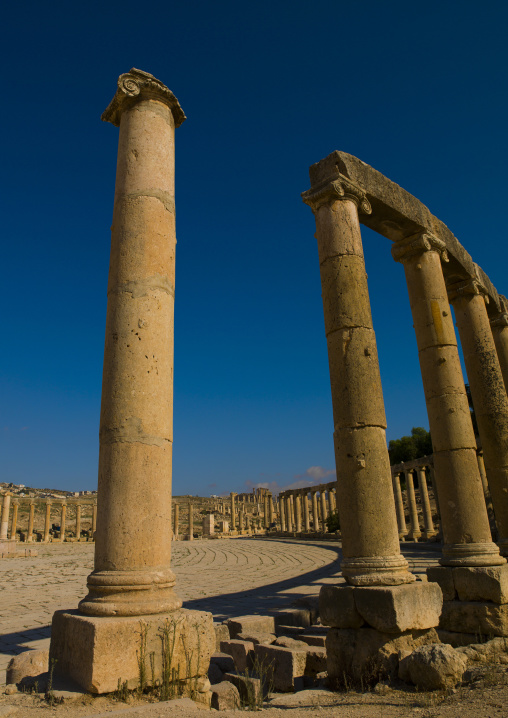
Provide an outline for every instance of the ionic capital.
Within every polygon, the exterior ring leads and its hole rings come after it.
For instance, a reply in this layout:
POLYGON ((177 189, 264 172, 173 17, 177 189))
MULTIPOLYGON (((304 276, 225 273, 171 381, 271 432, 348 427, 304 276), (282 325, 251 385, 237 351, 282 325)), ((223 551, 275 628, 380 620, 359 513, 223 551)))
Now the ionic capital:
POLYGON ((347 178, 340 176, 339 178, 316 188, 312 188, 301 195, 304 203, 310 206, 314 213, 322 206, 338 200, 350 200, 354 202, 359 211, 365 214, 371 214, 372 209, 364 190, 347 178))
POLYGON ((129 72, 120 75, 117 82, 118 88, 112 100, 100 118, 119 127, 122 113, 135 105, 138 101, 151 99, 161 102, 167 106, 172 113, 176 127, 180 126, 186 118, 184 113, 176 97, 164 84, 149 73, 133 68, 129 72))
POLYGON ((508 326, 508 313, 504 312, 502 312, 492 319, 490 321, 492 327, 504 327, 508 326))
POLYGON ((489 299, 487 290, 479 280, 475 278, 469 278, 465 280, 446 284, 447 292, 449 301, 452 303, 459 298, 469 295, 482 295, 486 303, 488 303, 489 299))
POLYGON ((413 257, 418 256, 428 251, 432 251, 437 252, 440 256, 442 261, 449 262, 446 246, 444 242, 428 232, 420 232, 409 237, 396 241, 393 245, 391 250, 393 259, 401 263, 413 257))

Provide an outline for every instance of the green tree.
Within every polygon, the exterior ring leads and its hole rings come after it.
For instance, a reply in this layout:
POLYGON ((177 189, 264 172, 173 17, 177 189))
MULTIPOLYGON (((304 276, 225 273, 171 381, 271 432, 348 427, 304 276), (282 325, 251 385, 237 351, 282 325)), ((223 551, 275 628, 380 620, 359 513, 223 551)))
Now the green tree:
POLYGON ((422 427, 413 427, 411 431, 411 436, 404 436, 399 439, 394 440, 390 440, 388 449, 390 458, 391 465, 413 460, 433 453, 431 438, 431 434, 422 427))

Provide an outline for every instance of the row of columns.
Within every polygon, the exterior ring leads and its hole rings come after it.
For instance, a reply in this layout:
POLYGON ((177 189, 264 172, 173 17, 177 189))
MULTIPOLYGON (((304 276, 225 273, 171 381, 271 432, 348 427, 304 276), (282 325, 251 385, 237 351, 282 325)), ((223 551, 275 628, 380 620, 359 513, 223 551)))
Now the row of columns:
MULTIPOLYGON (((485 293, 477 280, 446 286, 441 264, 448 259, 444 242, 426 231, 395 241, 391 253, 404 267, 417 342, 431 435, 444 542, 441 564, 448 566, 486 566, 506 563, 492 539, 476 455, 476 445, 447 292, 455 308, 473 399, 477 410, 489 484, 501 536, 500 547, 506 554, 508 529, 508 493, 505 486, 508 469, 508 400, 485 305, 485 293)), ((372 322, 358 212, 370 214, 372 210, 364 190, 340 173, 331 180, 327 160, 311 168, 312 189, 302 195, 315 213, 333 406, 336 463, 339 477, 337 488, 343 551, 342 571, 347 582, 355 585, 397 584, 415 581, 399 548, 399 533, 386 439, 386 422, 375 336, 372 322)))
POLYGON ((330 484, 325 486, 284 492, 279 495, 281 531, 301 533, 302 531, 310 532, 312 519, 313 531, 318 531, 321 524, 322 531, 326 531, 326 519, 336 511, 336 491, 335 484, 330 484), (311 510, 309 506, 309 494, 310 492, 311 510))
MULTIPOLYGON (((64 501, 52 501, 46 498, 45 503, 45 518, 43 536, 42 541, 47 543, 49 540, 51 527, 51 507, 55 504, 60 506, 60 540, 64 542, 65 538, 67 517, 67 509, 68 505, 75 505, 75 534, 78 539, 81 533, 81 512, 83 504, 72 502, 72 504, 68 504, 64 501)), ((0 525, 0 540, 5 539, 15 539, 16 535, 18 519, 18 511, 20 503, 18 498, 11 499, 11 495, 7 493, 3 495, 0 525), (12 515, 9 522, 9 517, 11 505, 12 505, 12 515)), ((35 511, 35 501, 28 501, 29 509, 27 533, 26 542, 33 542, 35 511)), ((97 505, 95 501, 92 505, 92 538, 95 533, 97 522, 97 505)))
MULTIPOLYGON (((436 535, 437 531, 434 526, 427 484, 426 466, 422 465, 415 468, 408 468, 401 471, 392 471, 392 478, 399 537, 401 541, 407 538, 416 541, 421 537, 428 539, 436 535), (417 476, 423 515, 424 528, 423 533, 420 528, 414 483, 414 472, 417 476), (404 474, 405 478, 410 525, 409 531, 406 524, 405 511, 400 480, 401 474, 404 474)), ((429 466, 431 473, 433 469, 429 466)), ((434 486, 434 494, 436 494, 434 486)))

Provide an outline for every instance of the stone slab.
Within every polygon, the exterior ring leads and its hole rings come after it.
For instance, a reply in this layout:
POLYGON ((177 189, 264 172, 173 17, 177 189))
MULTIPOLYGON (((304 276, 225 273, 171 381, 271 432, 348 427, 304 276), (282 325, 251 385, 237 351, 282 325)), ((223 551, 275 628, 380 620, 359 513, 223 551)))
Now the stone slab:
MULTIPOLYGON (((171 646, 174 642, 171 664, 183 679, 206 679, 211 656, 215 649, 215 634, 211 613, 180 609, 168 614, 138 617, 94 617, 82 615, 77 611, 57 611, 53 617, 50 651, 50 662, 55 659, 55 674, 69 677, 87 691, 97 694, 109 693, 117 689, 118 681, 126 682, 129 689, 138 688, 139 676, 138 655, 141 644, 141 629, 146 630, 146 675, 150 678, 149 654, 154 653, 156 679, 161 680, 162 666, 161 634, 167 631, 171 646)), ((184 692, 187 686, 181 685, 184 692)))
POLYGON ((212 691, 211 708, 219 711, 230 710, 240 710, 240 696, 238 688, 231 681, 223 681, 215 685, 214 684, 212 691))
POLYGON ((426 573, 429 582, 433 582, 438 584, 442 591, 444 601, 456 600, 457 596, 453 576, 453 568, 441 566, 432 566, 427 569, 426 573))
POLYGON ((416 582, 411 584, 385 587, 355 587, 354 598, 357 610, 367 624, 380 631, 391 633, 398 633, 410 630, 424 630, 438 626, 443 603, 442 592, 440 588, 436 583, 416 582))
POLYGON ((221 641, 220 648, 221 652, 230 655, 233 659, 236 671, 240 673, 250 670, 254 657, 254 644, 253 642, 234 639, 227 641, 221 641))
POLYGON ((476 634, 477 642, 483 637, 492 637, 497 636, 504 637, 508 636, 508 604, 499 605, 492 602, 464 601, 445 601, 439 625, 440 629, 462 633, 476 634))

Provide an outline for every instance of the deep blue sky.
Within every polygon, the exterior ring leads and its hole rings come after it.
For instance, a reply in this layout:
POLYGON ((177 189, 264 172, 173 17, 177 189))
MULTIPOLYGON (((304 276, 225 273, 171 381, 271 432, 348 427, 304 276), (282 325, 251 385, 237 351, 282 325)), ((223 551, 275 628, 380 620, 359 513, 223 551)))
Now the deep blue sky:
MULTIPOLYGON (((189 118, 177 132, 177 247, 174 439, 174 494, 238 492, 264 481, 282 487, 301 480, 307 483, 334 470, 333 427, 314 221, 299 195, 309 186, 308 167, 337 148, 356 155, 417 196, 449 226, 502 293, 507 293, 505 227, 500 210, 506 201, 507 51, 507 2, 439 1, 226 1, 174 3, 104 2, 11 2, 2 12, 2 218, 3 240, 1 389, 2 395, 0 480, 74 490, 96 488, 99 414, 109 248, 118 130, 99 119, 114 93, 118 75, 134 66, 152 73, 175 93, 189 118)), ((428 426, 403 269, 391 259, 389 241, 364 229, 363 235, 388 421, 388 439, 409 433, 412 426, 428 426)))

